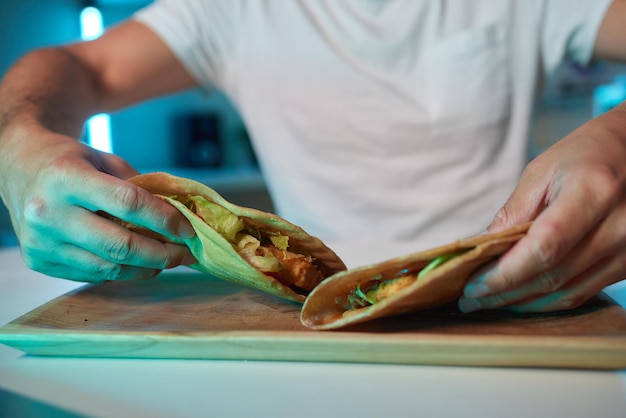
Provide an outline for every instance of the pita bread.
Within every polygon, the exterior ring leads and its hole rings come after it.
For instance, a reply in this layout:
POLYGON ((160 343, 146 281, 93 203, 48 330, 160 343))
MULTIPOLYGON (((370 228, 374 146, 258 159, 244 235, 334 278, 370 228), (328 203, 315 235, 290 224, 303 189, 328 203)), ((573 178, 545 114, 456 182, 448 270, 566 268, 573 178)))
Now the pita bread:
POLYGON ((504 253, 524 236, 531 224, 527 223, 497 233, 480 235, 460 240, 450 244, 432 249, 395 258, 379 263, 348 270, 338 273, 324 281, 311 292, 304 303, 301 314, 301 322, 309 328, 321 330, 334 329, 383 317, 431 308, 450 302, 459 298, 470 275, 480 267, 504 253), (359 304, 354 304, 354 298, 363 295, 362 286, 366 289, 400 277, 412 277, 410 283, 396 292, 370 304, 366 301, 359 304), (425 268, 434 260, 444 255, 452 255, 449 260, 417 277, 418 273, 425 268))
POLYGON ((192 268, 235 283, 256 288, 279 297, 298 302, 303 302, 308 291, 292 287, 283 283, 270 273, 265 273, 245 260, 236 249, 233 243, 224 237, 222 233, 210 226, 197 214, 183 203, 187 198, 200 196, 207 201, 214 203, 240 218, 247 231, 249 227, 256 234, 276 236, 289 238, 286 251, 280 252, 306 256, 320 273, 320 281, 347 268, 342 260, 319 239, 310 235, 301 228, 276 215, 250 208, 242 207, 229 202, 211 188, 199 182, 189 179, 175 176, 165 173, 157 172, 136 176, 128 180, 133 183, 164 199, 178 209, 190 222, 197 234, 185 242, 198 261, 192 268))

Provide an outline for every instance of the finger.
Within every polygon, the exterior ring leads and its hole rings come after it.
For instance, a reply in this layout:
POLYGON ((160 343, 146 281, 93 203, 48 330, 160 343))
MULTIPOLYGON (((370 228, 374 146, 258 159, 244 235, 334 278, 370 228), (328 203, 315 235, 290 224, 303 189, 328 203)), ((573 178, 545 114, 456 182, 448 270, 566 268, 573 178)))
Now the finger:
POLYGON ((604 192, 599 192, 592 197, 582 187, 569 187, 562 190, 552 205, 539 215, 525 236, 495 264, 493 268, 469 281, 465 291, 465 297, 474 298, 501 293, 508 290, 518 288, 534 279, 543 272, 552 270, 571 252, 574 247, 584 240, 591 230, 596 227, 601 213, 603 217, 612 204, 613 197, 606 196, 604 192), (577 209, 584 205, 587 209, 577 211, 577 209), (591 206, 596 210, 589 210, 591 206))
POLYGON ((616 217, 617 213, 613 216, 592 234, 587 237, 558 267, 542 272, 533 280, 519 287, 500 293, 471 298, 466 295, 459 300, 460 311, 467 312, 483 309, 490 309, 511 306, 520 311, 543 311, 569 309, 576 307, 608 285, 624 279, 623 246, 622 239, 624 235, 620 228, 614 227, 610 220, 616 217))
MULTIPOLYGON (((509 288, 504 291, 494 293, 490 288, 483 289, 484 283, 480 282, 482 275, 489 274, 489 270, 494 268, 496 263, 492 263, 477 272, 478 281, 467 285, 464 294, 463 299, 459 301, 459 306, 464 313, 480 309, 490 309, 508 306, 514 303, 556 292, 563 287, 575 277, 581 274, 593 264, 595 259, 590 258, 589 244, 585 242, 580 245, 561 263, 555 267, 539 273, 530 280, 509 288)), ((604 253, 605 249, 595 249, 604 253)))
POLYGON ((56 247, 54 251, 23 251, 23 259, 27 266, 33 270, 51 276, 76 281, 91 283, 100 283, 106 281, 147 279, 152 278, 159 274, 161 270, 119 264, 104 259, 73 245, 66 244, 56 247))
POLYGON ((501 265, 495 264, 486 270, 480 272, 468 282, 464 292, 464 298, 459 303, 459 307, 464 311, 502 307, 527 299, 534 299, 557 291, 579 276, 583 275, 597 263, 599 259, 615 259, 619 260, 624 257, 622 249, 626 235, 626 226, 622 220, 626 215, 626 206, 622 205, 613 210, 611 215, 579 241, 563 259, 553 265, 529 274, 528 279, 506 280, 507 287, 498 288, 486 282, 487 278, 501 265))
POLYGON ((85 210, 77 210, 74 221, 66 228, 66 241, 95 254, 104 259, 117 264, 128 265, 154 269, 167 269, 181 264, 190 253, 186 246, 162 242, 129 230, 116 223, 85 210), (83 225, 89 225, 89 228, 84 228, 83 225))
POLYGON ((486 228, 488 232, 496 232, 533 220, 544 210, 546 203, 547 185, 543 184, 543 180, 547 176, 536 175, 536 169, 534 168, 537 163, 536 159, 528 165, 518 183, 515 189, 508 199, 505 204, 496 214, 490 225, 486 228))
POLYGON ((89 281, 112 280, 119 276, 122 280, 127 276, 139 275, 144 276, 154 276, 150 272, 134 273, 135 269, 159 270, 181 264, 189 264, 188 258, 192 258, 187 247, 161 242, 130 231, 115 223, 77 206, 64 206, 63 212, 41 205, 33 204, 28 206, 24 216, 29 220, 30 227, 23 231, 21 238, 21 247, 27 263, 32 269, 46 274, 82 281, 80 272, 89 273, 89 281), (80 257, 62 252, 70 244, 98 257, 94 260, 81 253, 80 257), (68 266, 66 260, 73 260, 68 266), (94 270, 93 265, 101 267, 94 270))
POLYGON ((595 295, 601 292, 605 287, 624 279, 624 274, 623 263, 616 258, 611 261, 604 261, 600 263, 593 269, 581 275, 567 283, 567 285, 557 291, 533 299, 529 299, 519 303, 511 305, 510 309, 516 312, 547 312, 573 309, 578 307, 595 295))
MULTIPOLYGON (((22 245, 27 252, 33 252, 39 249, 55 254, 54 248, 62 248, 62 244, 69 243, 95 254, 102 258, 117 264, 131 265, 155 269, 165 269, 181 264, 190 255, 187 246, 165 243, 128 230, 115 222, 106 219, 80 207, 71 206, 65 210, 64 217, 58 216, 47 216, 43 219, 36 215, 30 215, 32 227, 28 234, 24 234, 22 245)), ((56 254, 59 258, 64 255, 56 254)))
POLYGON ((194 236, 195 232, 188 221, 178 210, 168 203, 157 198, 147 191, 133 184, 105 174, 98 174, 89 178, 83 186, 83 190, 97 190, 97 193, 81 194, 74 203, 93 211, 101 210, 130 223, 147 228, 172 239, 188 239, 194 236))
POLYGON ((516 301, 525 300, 523 304, 516 304, 520 310, 532 310, 569 309, 576 306, 609 285, 623 279, 626 275, 624 261, 624 237, 626 237, 626 226, 623 221, 626 211, 623 205, 614 210, 601 226, 587 236, 567 258, 555 269, 542 273, 532 285, 522 289, 518 289, 516 297, 505 297, 510 301, 516 301))

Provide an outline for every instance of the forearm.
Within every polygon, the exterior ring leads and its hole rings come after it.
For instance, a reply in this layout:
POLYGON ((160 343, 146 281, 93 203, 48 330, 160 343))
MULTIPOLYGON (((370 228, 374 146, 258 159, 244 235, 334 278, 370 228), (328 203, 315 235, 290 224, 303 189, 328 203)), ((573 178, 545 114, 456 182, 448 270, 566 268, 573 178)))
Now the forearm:
POLYGON ((605 16, 597 34, 594 50, 594 57, 598 59, 602 59, 621 62, 626 62, 626 26, 624 22, 626 18, 626 0, 613 0, 605 16))
POLYGON ((9 137, 5 131, 15 124, 38 125, 53 132, 73 137, 78 136, 87 117, 99 110, 99 88, 95 78, 91 73, 74 55, 64 48, 37 50, 25 56, 10 69, 0 84, 0 151, 9 137))
POLYGON ((612 109, 595 118, 590 120, 587 124, 582 125, 578 130, 583 132, 591 138, 594 145, 601 146, 606 153, 604 156, 608 161, 613 161, 613 165, 616 170, 623 171, 624 165, 626 161, 626 100, 612 109))
POLYGON ((624 100, 620 105, 616 106, 613 110, 617 113, 616 118, 622 123, 619 123, 621 130, 625 135, 626 133, 626 100, 624 100))
MULTIPOLYGON (((25 56, 10 69, 0 84, 0 176, 3 180, 0 186, 0 196, 7 206, 22 204, 23 193, 21 189, 31 187, 28 179, 57 162, 63 163, 63 158, 72 153, 76 155, 82 152, 75 139, 80 135, 84 122, 88 116, 100 110, 99 89, 95 77, 81 63, 78 59, 65 48, 36 50, 25 56)), ((19 215, 24 210, 18 208, 13 211, 19 215)))

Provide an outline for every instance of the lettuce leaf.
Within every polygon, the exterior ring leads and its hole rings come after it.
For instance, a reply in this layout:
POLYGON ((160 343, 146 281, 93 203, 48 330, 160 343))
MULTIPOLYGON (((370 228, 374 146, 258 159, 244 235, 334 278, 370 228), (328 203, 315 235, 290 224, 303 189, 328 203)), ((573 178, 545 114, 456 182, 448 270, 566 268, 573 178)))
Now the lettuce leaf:
POLYGON ((288 247, 288 243, 289 237, 278 234, 276 235, 270 235, 270 239, 273 245, 277 248, 283 251, 286 251, 288 247))
POLYGON ((231 243, 235 243, 237 234, 244 229, 244 221, 236 215, 219 205, 209 201, 202 196, 189 196, 188 198, 193 205, 192 210, 198 215, 210 226, 231 243))

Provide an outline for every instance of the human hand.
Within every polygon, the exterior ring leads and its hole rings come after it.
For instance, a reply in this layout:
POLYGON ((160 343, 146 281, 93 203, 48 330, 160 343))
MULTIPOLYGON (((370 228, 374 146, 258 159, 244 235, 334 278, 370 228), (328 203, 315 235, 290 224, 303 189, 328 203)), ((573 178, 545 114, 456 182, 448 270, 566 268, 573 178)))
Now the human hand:
POLYGON ((45 131, 13 133, 12 148, 4 147, 0 163, 0 175, 4 183, 0 188, 1 194, 9 210, 25 263, 32 269, 49 275, 78 281, 99 282, 106 280, 122 280, 154 277, 163 269, 196 262, 186 246, 163 242, 128 230, 117 223, 98 214, 99 210, 128 222, 157 232, 177 243, 195 234, 186 219, 173 207, 123 179, 138 173, 119 157, 94 150, 70 138, 45 131))
POLYGON ((466 285, 464 295, 459 301, 459 308, 465 312, 486 309, 506 307, 518 312, 543 312, 576 308, 605 287, 626 278, 626 106, 622 105, 582 126, 539 156, 527 166, 515 190, 487 230, 492 232, 535 219, 526 236, 496 262, 476 274, 466 285))

